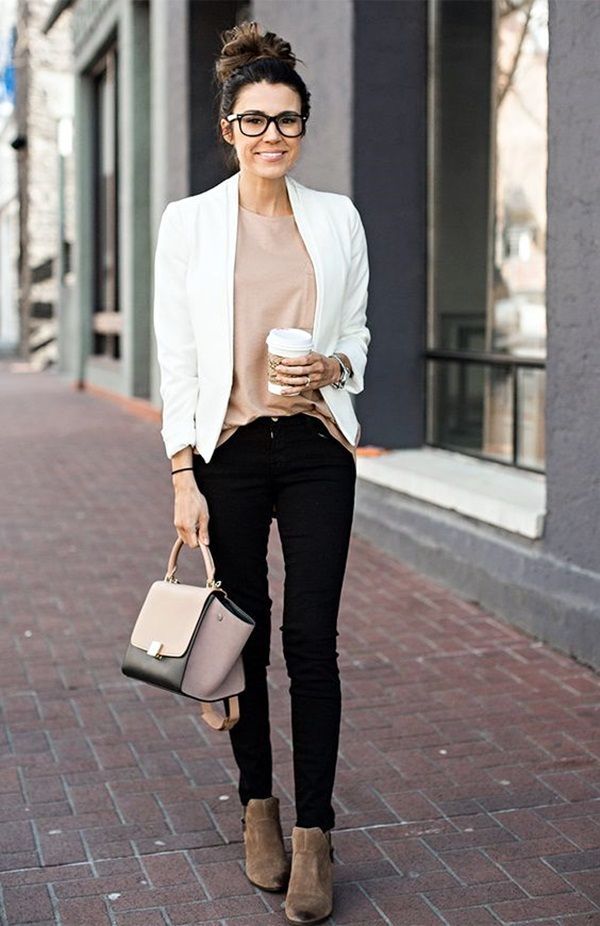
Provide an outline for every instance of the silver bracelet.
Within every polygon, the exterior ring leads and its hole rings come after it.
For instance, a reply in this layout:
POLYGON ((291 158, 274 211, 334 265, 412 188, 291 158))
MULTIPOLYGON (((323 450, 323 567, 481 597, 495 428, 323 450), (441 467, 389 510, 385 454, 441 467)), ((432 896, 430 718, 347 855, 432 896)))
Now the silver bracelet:
POLYGON ((353 375, 349 368, 346 365, 338 353, 335 352, 330 356, 335 358, 340 365, 341 371, 340 379, 336 382, 331 384, 334 388, 338 389, 343 387, 346 383, 347 379, 353 375))

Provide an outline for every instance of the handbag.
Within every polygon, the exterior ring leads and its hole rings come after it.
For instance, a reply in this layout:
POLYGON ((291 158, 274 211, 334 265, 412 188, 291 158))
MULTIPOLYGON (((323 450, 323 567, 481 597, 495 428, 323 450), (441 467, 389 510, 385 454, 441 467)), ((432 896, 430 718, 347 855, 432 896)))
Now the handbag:
POLYGON ((207 576, 206 587, 201 587, 183 583, 175 577, 177 557, 184 542, 178 537, 172 548, 165 577, 151 583, 134 626, 121 668, 124 675, 200 701, 202 705, 202 718, 213 730, 230 730, 239 719, 239 695, 245 688, 245 677, 241 652, 255 625, 254 619, 230 599, 219 581, 215 581, 215 566, 208 545, 200 543, 207 576), (226 715, 222 716, 214 709, 213 702, 225 701, 226 715))

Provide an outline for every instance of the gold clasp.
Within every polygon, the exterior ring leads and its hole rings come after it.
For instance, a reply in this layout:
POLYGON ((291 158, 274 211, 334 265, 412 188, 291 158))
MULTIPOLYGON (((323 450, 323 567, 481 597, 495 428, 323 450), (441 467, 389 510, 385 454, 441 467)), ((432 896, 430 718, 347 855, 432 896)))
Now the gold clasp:
POLYGON ((162 649, 163 643, 160 641, 152 641, 149 647, 148 646, 147 654, 155 658, 161 659, 160 650, 162 649))

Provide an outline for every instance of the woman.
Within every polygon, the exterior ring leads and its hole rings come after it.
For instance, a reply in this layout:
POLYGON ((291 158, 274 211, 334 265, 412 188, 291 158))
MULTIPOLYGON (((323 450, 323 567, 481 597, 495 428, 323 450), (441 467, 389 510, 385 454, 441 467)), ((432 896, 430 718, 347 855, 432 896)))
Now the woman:
POLYGON ((240 720, 229 732, 239 775, 246 873, 252 883, 266 890, 287 890, 285 913, 289 923, 317 923, 327 918, 333 907, 331 831, 335 823, 332 796, 339 738, 341 695, 336 646, 337 619, 350 537, 356 477, 355 449, 361 432, 349 394, 361 392, 370 336, 366 323, 368 263, 365 235, 359 213, 348 196, 309 189, 287 175, 299 156, 309 111, 309 95, 288 43, 272 33, 261 34, 255 22, 245 22, 222 34, 223 48, 214 70, 221 85, 219 137, 236 160, 238 171, 210 190, 168 204, 161 219, 156 250, 154 317, 163 404, 162 436, 174 476, 174 521, 179 537, 191 547, 210 542, 218 577, 232 598, 253 616, 257 624, 243 652, 246 686, 240 697, 240 720), (277 797, 273 795, 267 673, 269 661, 272 603, 268 589, 267 547, 272 517, 276 516, 285 564, 282 640, 290 686, 296 814, 290 863, 285 853, 277 797), (306 355, 276 362, 269 376, 282 386, 282 395, 267 390, 267 335, 272 327, 312 331, 314 348, 306 355))

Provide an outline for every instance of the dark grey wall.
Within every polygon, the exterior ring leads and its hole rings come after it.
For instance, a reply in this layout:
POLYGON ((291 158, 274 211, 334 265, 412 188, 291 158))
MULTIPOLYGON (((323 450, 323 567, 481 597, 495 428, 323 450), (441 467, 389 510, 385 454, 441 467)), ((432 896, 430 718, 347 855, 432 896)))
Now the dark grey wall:
MULTIPOLYGON (((600 311, 600 187, 597 174, 600 157, 600 68, 597 50, 600 45, 600 4, 595 0, 550 0, 548 215, 547 267, 548 341, 546 423, 547 439, 547 519, 543 540, 533 541, 359 480, 355 531, 542 640, 600 669, 600 311)), ((386 346, 376 348, 384 356, 386 346)))
POLYGON ((546 417, 548 510, 545 539, 546 547, 559 557, 586 569, 600 570, 600 196, 599 176, 600 150, 600 61, 600 4, 595 0, 582 0, 576 3, 550 0, 549 105, 549 160, 548 175, 549 209, 547 258, 548 324, 547 403, 546 417))
POLYGON ((354 7, 354 78, 355 108, 353 132, 353 198, 363 218, 368 239, 371 274, 368 322, 372 331, 365 391, 357 397, 356 409, 362 425, 361 442, 390 447, 420 446, 424 439, 424 356, 426 303, 426 87, 427 29, 426 3, 421 0, 390 2, 386 0, 356 0, 354 7))
POLYGON ((233 0, 219 0, 211 2, 200 2, 189 0, 188 6, 189 24, 188 36, 189 46, 190 139, 189 178, 189 194, 196 194, 212 187, 221 181, 232 172, 226 165, 216 134, 218 121, 217 84, 213 82, 213 67, 221 48, 219 33, 225 29, 232 28, 236 22, 236 15, 242 4, 233 0))
POLYGON ((291 171, 292 176, 310 188, 352 195, 351 165, 352 161, 351 141, 353 109, 352 72, 353 0, 278 0, 252 0, 252 16, 266 29, 284 37, 298 57, 298 72, 305 81, 310 94, 310 115, 300 154, 291 171))

